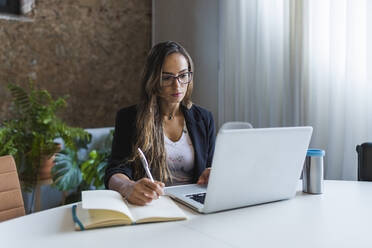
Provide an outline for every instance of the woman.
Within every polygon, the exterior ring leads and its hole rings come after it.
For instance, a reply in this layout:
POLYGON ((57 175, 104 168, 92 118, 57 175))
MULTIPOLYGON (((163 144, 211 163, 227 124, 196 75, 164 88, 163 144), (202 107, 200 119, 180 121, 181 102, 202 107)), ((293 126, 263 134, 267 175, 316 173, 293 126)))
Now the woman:
POLYGON ((142 80, 142 91, 141 102, 137 105, 122 109, 117 113, 115 130, 110 161, 105 174, 105 184, 107 188, 117 191, 131 203, 143 206, 162 195, 165 184, 170 185, 193 183, 206 184, 208 181, 215 143, 215 131, 213 118, 210 112, 191 103, 191 96, 193 85, 193 62, 186 50, 176 42, 167 41, 156 45, 151 50, 147 59, 142 80), (155 181, 153 182, 147 178, 136 149, 141 148, 147 158, 150 169, 155 181))

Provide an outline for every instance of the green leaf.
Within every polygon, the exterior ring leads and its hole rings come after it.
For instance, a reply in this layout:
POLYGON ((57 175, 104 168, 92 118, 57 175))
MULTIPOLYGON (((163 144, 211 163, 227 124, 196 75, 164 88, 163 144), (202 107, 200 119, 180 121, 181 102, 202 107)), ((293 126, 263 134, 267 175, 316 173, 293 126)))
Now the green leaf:
POLYGON ((93 159, 97 159, 98 154, 96 150, 92 150, 89 154, 89 157, 93 159))
POLYGON ((66 150, 56 155, 55 165, 52 169, 52 174, 54 185, 57 188, 62 191, 72 190, 77 188, 81 184, 82 180, 82 175, 79 167, 77 162, 73 160, 74 155, 75 157, 74 151, 67 149, 66 150))

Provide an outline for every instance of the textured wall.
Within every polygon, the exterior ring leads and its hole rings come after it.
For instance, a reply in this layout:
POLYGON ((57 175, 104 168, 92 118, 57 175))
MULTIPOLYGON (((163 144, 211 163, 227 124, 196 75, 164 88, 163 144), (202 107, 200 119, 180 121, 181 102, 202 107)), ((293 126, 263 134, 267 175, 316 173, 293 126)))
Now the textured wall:
POLYGON ((139 92, 139 79, 147 53, 151 45, 151 0, 37 0, 35 9, 28 15, 35 20, 31 22, 23 22, 0 20, 0 121, 5 119, 8 114, 10 96, 6 88, 7 82, 15 82, 23 85, 27 84, 29 78, 35 80, 37 86, 47 89, 55 96, 70 95, 67 108, 62 116, 71 125, 85 127, 93 127, 114 126, 115 112, 120 108, 134 103, 138 100, 139 92))

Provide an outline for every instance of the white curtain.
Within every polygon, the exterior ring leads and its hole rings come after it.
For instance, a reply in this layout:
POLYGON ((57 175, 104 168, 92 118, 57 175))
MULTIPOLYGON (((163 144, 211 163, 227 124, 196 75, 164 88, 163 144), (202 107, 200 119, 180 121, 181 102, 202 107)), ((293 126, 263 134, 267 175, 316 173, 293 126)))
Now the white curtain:
POLYGON ((325 176, 329 179, 356 179, 357 163, 356 145, 365 142, 372 141, 372 62, 372 1, 361 0, 221 0, 220 39, 221 63, 219 79, 219 124, 233 120, 250 122, 256 127, 310 125, 314 127, 311 147, 326 149, 325 176))

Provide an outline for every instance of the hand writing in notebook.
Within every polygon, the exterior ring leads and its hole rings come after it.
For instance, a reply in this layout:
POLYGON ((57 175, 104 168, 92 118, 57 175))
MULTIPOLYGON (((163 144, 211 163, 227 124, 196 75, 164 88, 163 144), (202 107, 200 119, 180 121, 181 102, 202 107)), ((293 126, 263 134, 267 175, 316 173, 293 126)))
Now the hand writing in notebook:
POLYGON ((143 178, 134 183, 131 189, 131 192, 127 192, 127 200, 132 203, 139 205, 144 205, 150 203, 151 201, 159 198, 159 196, 164 194, 163 189, 165 185, 161 182, 157 181, 154 181, 149 168, 146 157, 140 148, 138 148, 138 152, 145 171, 148 178, 143 178))
POLYGON ((163 189, 165 185, 161 182, 157 181, 152 182, 149 178, 143 178, 135 182, 132 181, 132 184, 126 198, 130 203, 138 205, 145 205, 150 203, 154 200, 158 199, 160 195, 163 195, 164 193, 163 189))
POLYGON ((145 156, 142 151, 138 147, 138 151, 146 173, 149 178, 143 178, 137 181, 128 180, 130 179, 126 175, 120 174, 115 174, 110 181, 110 188, 115 189, 131 203, 137 205, 146 205, 159 198, 159 196, 164 194, 163 188, 165 187, 164 183, 158 181, 154 181, 151 174, 147 160, 145 156))
POLYGON ((121 173, 117 173, 112 176, 109 183, 109 188, 117 191, 127 200, 132 204, 142 206, 150 203, 154 200, 158 199, 164 193, 163 189, 165 185, 161 182, 152 180, 148 178, 143 178, 137 181, 130 180, 127 176, 121 173))

